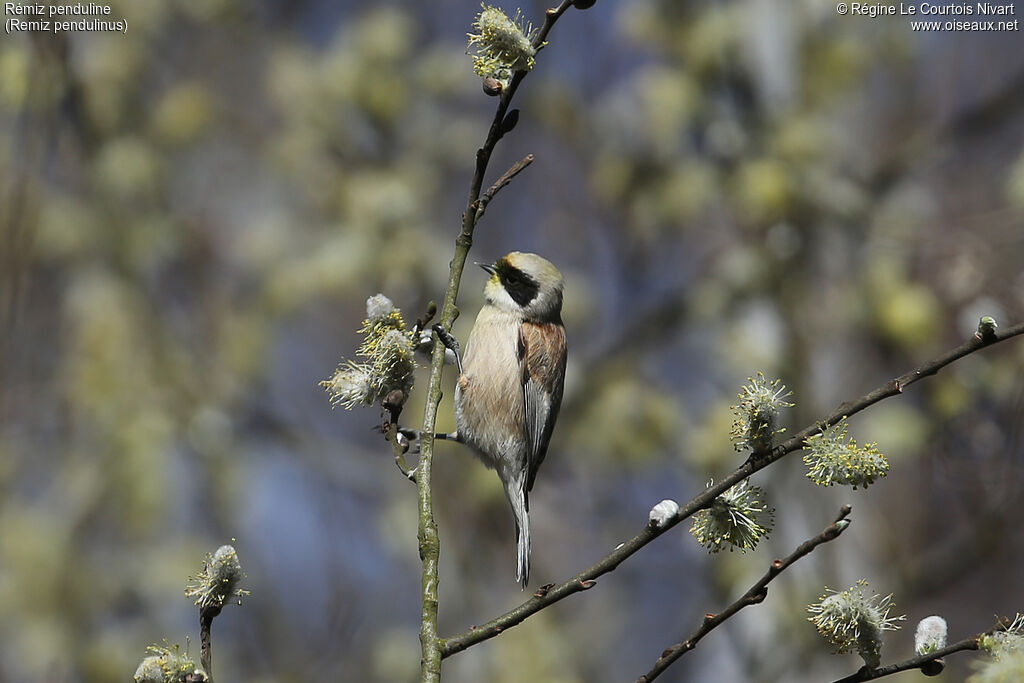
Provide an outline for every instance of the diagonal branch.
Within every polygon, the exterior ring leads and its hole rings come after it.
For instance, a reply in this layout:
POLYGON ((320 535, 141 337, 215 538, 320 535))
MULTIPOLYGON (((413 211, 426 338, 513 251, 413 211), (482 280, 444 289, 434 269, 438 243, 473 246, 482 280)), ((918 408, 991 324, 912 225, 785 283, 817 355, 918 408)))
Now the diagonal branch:
MULTIPOLYGON (((421 450, 416 471, 418 514, 418 547, 422 562, 420 639, 421 645, 421 682, 426 683, 439 683, 443 642, 437 634, 439 540, 431 499, 431 482, 434 436, 438 407, 442 396, 441 381, 445 355, 445 345, 435 344, 431 364, 421 435, 421 450)), ((484 143, 478 151, 466 208, 463 212, 461 230, 455 241, 455 252, 451 262, 448 282, 441 311, 441 325, 449 330, 458 315, 456 302, 462 276, 477 222, 481 215, 478 202, 489 162, 495 146, 507 130, 505 123, 509 106, 526 72, 517 70, 501 95, 484 143)), ((557 8, 547 10, 544 23, 533 40, 534 47, 542 46, 555 22, 572 4, 572 0, 563 0, 557 8)), ((393 441, 397 462, 399 448, 393 441)))
POLYGON ((895 664, 872 669, 865 666, 853 674, 838 680, 834 683, 857 683, 884 677, 907 670, 920 669, 928 676, 933 676, 942 671, 944 664, 941 660, 946 656, 961 651, 985 649, 982 645, 983 639, 999 632, 1012 632, 1019 635, 1019 613, 1015 619, 1003 618, 997 619, 997 625, 993 628, 937 650, 933 652, 917 656, 895 664))
POLYGON ((904 388, 926 377, 933 375, 946 366, 974 352, 1024 333, 1024 322, 1005 328, 1002 333, 996 333, 983 337, 976 335, 942 355, 892 380, 859 398, 842 404, 832 415, 804 429, 762 457, 749 459, 730 474, 679 508, 678 512, 661 526, 648 526, 593 565, 561 584, 542 588, 526 602, 481 626, 473 627, 444 641, 441 657, 447 657, 497 635, 508 628, 515 626, 534 614, 571 595, 591 588, 599 577, 614 570, 620 564, 656 538, 698 511, 709 506, 724 491, 792 452, 801 449, 807 438, 820 431, 821 427, 835 424, 845 416, 853 415, 889 397, 902 393, 904 388))
POLYGON ((496 194, 503 188, 510 183, 512 179, 522 171, 534 161, 534 156, 529 154, 509 168, 479 199, 476 203, 476 220, 479 221, 485 213, 487 206, 496 194))
POLYGON ((839 680, 834 683, 856 683, 884 677, 907 670, 916 669, 956 652, 980 649, 980 638, 987 634, 983 633, 963 640, 931 653, 917 656, 896 664, 872 669, 865 666, 853 674, 839 680))
POLYGON ((1024 333, 1024 323, 1019 323, 1008 328, 1002 334, 993 334, 985 338, 976 334, 957 347, 909 372, 891 380, 884 385, 857 399, 841 404, 833 414, 821 422, 808 427, 788 439, 773 450, 770 456, 757 464, 753 471, 755 472, 793 451, 802 449, 804 441, 826 427, 836 424, 844 417, 860 412, 880 401, 903 392, 905 388, 927 377, 937 374, 941 369, 962 358, 982 348, 1008 339, 1024 333))
POLYGON ((686 641, 673 645, 665 650, 648 673, 638 678, 636 683, 648 683, 654 680, 682 656, 695 648, 698 642, 711 631, 733 616, 745 607, 761 603, 767 596, 767 585, 786 569, 800 559, 814 551, 818 546, 838 538, 850 523, 846 518, 851 510, 850 505, 843 505, 835 521, 816 536, 809 539, 796 548, 790 555, 781 560, 777 559, 772 562, 768 570, 748 591, 719 614, 706 614, 701 624, 686 641))

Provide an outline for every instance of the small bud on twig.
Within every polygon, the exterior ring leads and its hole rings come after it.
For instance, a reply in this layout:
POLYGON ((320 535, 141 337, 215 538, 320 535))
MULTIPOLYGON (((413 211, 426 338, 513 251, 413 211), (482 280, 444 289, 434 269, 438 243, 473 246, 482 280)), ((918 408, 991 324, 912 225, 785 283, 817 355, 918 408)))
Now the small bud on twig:
POLYGON ((995 320, 992 316, 984 316, 980 318, 976 336, 983 341, 988 342, 994 341, 996 338, 996 330, 998 326, 995 320))
POLYGON ((675 501, 667 499, 660 502, 652 508, 649 514, 649 526, 658 529, 662 528, 678 513, 679 507, 675 501))
POLYGON ((940 616, 930 616, 921 620, 917 626, 915 634, 915 652, 919 655, 929 654, 945 647, 947 643, 947 622, 940 616))
POLYGON ((482 86, 484 93, 490 96, 499 96, 504 90, 502 81, 501 81, 493 76, 488 76, 482 80, 482 86))
POLYGON ((390 412, 394 418, 397 418, 397 413, 400 413, 406 398, 405 392, 399 389, 394 389, 386 395, 382 402, 382 407, 390 412))

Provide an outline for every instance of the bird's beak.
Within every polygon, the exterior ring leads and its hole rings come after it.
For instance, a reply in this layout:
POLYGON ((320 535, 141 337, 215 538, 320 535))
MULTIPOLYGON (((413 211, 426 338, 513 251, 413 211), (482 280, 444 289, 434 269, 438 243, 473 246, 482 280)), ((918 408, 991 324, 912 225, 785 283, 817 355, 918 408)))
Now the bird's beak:
POLYGON ((496 271, 495 267, 491 264, 482 263, 478 262, 475 262, 475 265, 479 266, 489 274, 494 275, 496 271))

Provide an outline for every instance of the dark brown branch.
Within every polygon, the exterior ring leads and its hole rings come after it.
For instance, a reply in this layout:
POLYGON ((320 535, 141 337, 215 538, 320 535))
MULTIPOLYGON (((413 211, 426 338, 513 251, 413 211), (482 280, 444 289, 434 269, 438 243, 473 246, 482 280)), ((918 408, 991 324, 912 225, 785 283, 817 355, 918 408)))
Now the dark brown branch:
POLYGON ((836 539, 850 523, 846 519, 851 510, 850 505, 843 505, 835 521, 816 536, 809 539, 796 548, 790 555, 781 560, 777 559, 772 562, 767 572, 743 595, 719 614, 706 614, 701 624, 686 641, 673 645, 665 650, 648 673, 637 679, 637 683, 648 683, 656 679, 672 664, 685 654, 694 649, 699 641, 710 632, 745 607, 761 603, 767 596, 767 585, 786 569, 800 559, 809 554, 820 545, 836 539))
POLYGON ((206 679, 207 683, 213 683, 212 664, 212 650, 211 633, 212 623, 214 619, 221 611, 221 607, 211 607, 200 608, 199 612, 200 622, 200 642, 201 646, 200 657, 201 665, 206 675, 206 679))
POLYGON ((546 38, 554 24, 563 13, 573 4, 572 0, 563 0, 558 7, 547 9, 545 13, 545 20, 540 29, 532 41, 532 45, 539 50, 546 46, 546 38))
POLYGON ((510 183, 512 179, 533 162, 534 158, 532 154, 529 154, 510 168, 489 188, 485 191, 476 204, 476 220, 479 221, 485 213, 487 206, 496 194, 503 188, 510 183))
POLYGON ((865 666, 853 674, 838 680, 834 683, 856 683, 880 678, 911 669, 919 669, 948 655, 961 651, 981 649, 981 639, 999 632, 1004 632, 1018 623, 1016 619, 1011 619, 1004 617, 997 620, 998 625, 994 628, 927 654, 917 656, 896 664, 872 669, 865 666))
POLYGON ((561 584, 539 590, 534 596, 519 606, 481 626, 471 628, 446 640, 443 645, 442 656, 448 657, 496 635, 568 596, 592 587, 599 577, 615 569, 620 564, 656 538, 698 511, 708 506, 726 490, 788 454, 802 448, 805 440, 819 431, 822 425, 829 426, 836 423, 844 417, 857 413, 884 399, 901 393, 904 388, 926 377, 933 375, 946 366, 980 349, 1006 340, 1024 333, 1024 322, 1012 326, 986 340, 974 336, 959 346, 855 400, 844 403, 829 417, 804 429, 774 449, 766 456, 749 460, 720 481, 680 507, 676 515, 657 528, 649 526, 596 563, 561 584))
POLYGON ((984 340, 976 334, 959 346, 911 371, 891 380, 884 385, 855 400, 844 403, 828 418, 799 432, 774 449, 770 457, 757 465, 753 471, 759 470, 793 451, 802 449, 804 441, 824 428, 838 423, 844 416, 849 416, 862 411, 880 401, 903 392, 905 388, 927 377, 937 374, 942 368, 979 349, 1024 333, 1024 322, 1010 327, 984 340))
POLYGON ((931 653, 918 656, 897 664, 871 669, 865 666, 853 674, 837 681, 834 683, 855 683, 880 678, 911 669, 919 669, 930 662, 935 661, 954 653, 967 650, 978 650, 980 638, 986 634, 980 634, 958 642, 931 653))
MULTIPOLYGON (((528 72, 524 71, 516 71, 511 78, 508 86, 503 89, 485 141, 481 148, 477 151, 476 166, 466 210, 463 214, 463 226, 456 244, 468 247, 472 242, 472 234, 478 219, 477 204, 480 198, 485 172, 491 156, 497 143, 505 133, 504 125, 510 104, 519 86, 528 72)), ((538 49, 544 46, 547 37, 556 22, 572 5, 572 0, 563 0, 557 8, 548 9, 545 14, 545 20, 531 43, 538 49)), ((461 268, 457 270, 453 262, 451 275, 457 288, 461 275, 461 268)), ((454 319, 454 314, 450 320, 447 315, 448 311, 443 311, 442 324, 449 329, 454 319)), ((454 311, 454 300, 451 305, 454 311)))

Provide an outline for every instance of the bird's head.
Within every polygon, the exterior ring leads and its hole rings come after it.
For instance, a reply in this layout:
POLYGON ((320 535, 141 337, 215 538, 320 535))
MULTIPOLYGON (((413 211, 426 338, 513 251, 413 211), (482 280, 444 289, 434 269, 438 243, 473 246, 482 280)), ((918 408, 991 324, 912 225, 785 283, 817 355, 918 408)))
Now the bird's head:
POLYGON ((512 252, 491 264, 478 264, 492 276, 483 288, 487 302, 499 308, 521 313, 525 319, 537 322, 560 322, 564 283, 562 275, 552 263, 537 254, 520 252, 512 252))

